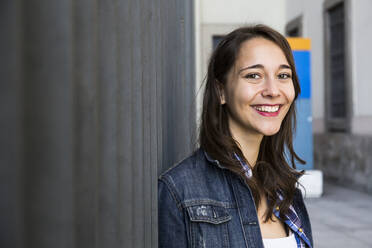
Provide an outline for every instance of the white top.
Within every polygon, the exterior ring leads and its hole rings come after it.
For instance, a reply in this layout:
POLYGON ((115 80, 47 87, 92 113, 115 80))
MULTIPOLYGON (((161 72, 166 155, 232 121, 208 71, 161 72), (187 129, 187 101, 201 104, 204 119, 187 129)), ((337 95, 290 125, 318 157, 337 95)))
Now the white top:
POLYGON ((269 239, 263 239, 264 247, 267 248, 297 248, 297 244, 294 233, 290 232, 289 236, 288 237, 269 239))

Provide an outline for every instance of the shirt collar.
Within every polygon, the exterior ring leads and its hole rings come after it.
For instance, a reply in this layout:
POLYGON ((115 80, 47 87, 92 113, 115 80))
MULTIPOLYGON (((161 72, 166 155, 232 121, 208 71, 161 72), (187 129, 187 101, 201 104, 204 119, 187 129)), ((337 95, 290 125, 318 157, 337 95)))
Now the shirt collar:
POLYGON ((234 154, 235 158, 239 161, 243 168, 245 172, 245 176, 248 178, 251 178, 253 175, 251 167, 246 163, 235 153, 234 154))

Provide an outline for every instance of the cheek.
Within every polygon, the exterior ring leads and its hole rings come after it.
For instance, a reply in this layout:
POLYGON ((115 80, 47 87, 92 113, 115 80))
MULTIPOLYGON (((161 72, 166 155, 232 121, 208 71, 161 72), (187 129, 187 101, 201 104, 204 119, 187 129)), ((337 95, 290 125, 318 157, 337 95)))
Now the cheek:
POLYGON ((250 105, 255 97, 255 94, 257 94, 258 90, 251 86, 242 84, 238 86, 235 90, 235 97, 238 103, 245 105, 250 105))
POLYGON ((295 97, 295 90, 293 84, 290 84, 288 88, 286 90, 286 97, 289 103, 292 103, 295 97))
POLYGON ((237 105, 244 105, 248 104, 251 98, 251 91, 248 89, 244 87, 237 87, 233 89, 228 93, 228 96, 230 104, 237 105))
POLYGON ((240 91, 236 93, 235 103, 237 108, 239 108, 243 110, 247 110, 250 108, 248 108, 252 103, 252 97, 253 99, 251 92, 241 91, 240 91))

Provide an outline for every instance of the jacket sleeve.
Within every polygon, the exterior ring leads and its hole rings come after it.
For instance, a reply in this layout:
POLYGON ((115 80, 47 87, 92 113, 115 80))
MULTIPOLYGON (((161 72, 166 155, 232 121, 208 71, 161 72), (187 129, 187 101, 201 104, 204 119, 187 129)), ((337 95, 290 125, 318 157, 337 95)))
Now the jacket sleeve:
POLYGON ((187 240, 186 225, 183 211, 182 210, 177 201, 175 193, 168 186, 165 181, 159 178, 158 185, 158 236, 159 248, 184 248, 188 247, 187 240))

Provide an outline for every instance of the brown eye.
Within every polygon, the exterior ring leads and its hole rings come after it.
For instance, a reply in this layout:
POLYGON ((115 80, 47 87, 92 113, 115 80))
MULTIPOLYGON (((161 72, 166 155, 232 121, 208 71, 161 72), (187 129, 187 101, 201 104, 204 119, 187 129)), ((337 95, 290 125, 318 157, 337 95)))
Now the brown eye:
POLYGON ((250 73, 246 75, 245 78, 250 79, 259 79, 260 77, 260 75, 256 73, 250 73))
POLYGON ((288 73, 282 73, 278 75, 278 78, 281 79, 287 79, 291 78, 291 75, 288 73))

